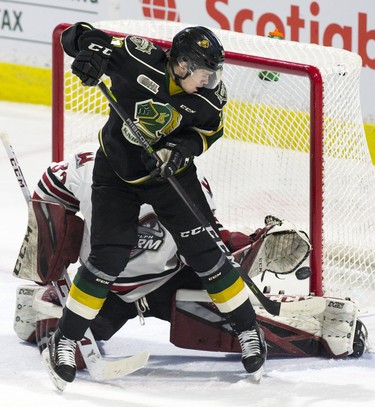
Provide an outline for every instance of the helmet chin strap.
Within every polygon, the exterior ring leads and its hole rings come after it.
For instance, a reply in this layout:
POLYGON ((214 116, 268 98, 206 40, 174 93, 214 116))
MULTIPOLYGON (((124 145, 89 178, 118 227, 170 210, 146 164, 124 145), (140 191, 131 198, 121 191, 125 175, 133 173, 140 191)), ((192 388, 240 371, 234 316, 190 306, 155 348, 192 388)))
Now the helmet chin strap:
POLYGON ((191 73, 188 69, 185 75, 183 76, 178 75, 175 71, 174 67, 172 63, 170 63, 170 69, 173 75, 175 81, 177 85, 181 86, 181 85, 180 81, 183 80, 187 79, 191 74, 191 73))
POLYGON ((188 72, 183 76, 181 76, 177 74, 176 73, 173 67, 172 66, 172 70, 174 77, 175 81, 180 87, 181 83, 181 80, 184 80, 190 76, 190 73, 188 72))

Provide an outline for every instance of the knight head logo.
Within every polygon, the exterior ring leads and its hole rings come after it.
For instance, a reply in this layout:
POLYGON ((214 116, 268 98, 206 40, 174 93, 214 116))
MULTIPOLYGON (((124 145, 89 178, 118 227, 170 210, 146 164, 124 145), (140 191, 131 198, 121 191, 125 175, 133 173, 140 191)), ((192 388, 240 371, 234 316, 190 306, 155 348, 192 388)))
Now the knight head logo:
POLYGON ((210 44, 211 45, 208 39, 204 39, 202 40, 197 43, 198 45, 199 46, 206 49, 209 48, 210 44))

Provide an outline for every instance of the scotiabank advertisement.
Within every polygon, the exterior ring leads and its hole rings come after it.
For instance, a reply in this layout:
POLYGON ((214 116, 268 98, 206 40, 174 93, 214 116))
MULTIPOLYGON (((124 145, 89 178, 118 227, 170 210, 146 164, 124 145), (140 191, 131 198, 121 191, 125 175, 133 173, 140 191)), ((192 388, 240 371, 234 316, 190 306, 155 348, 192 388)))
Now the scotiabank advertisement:
POLYGON ((365 122, 375 123, 375 106, 372 93, 375 88, 375 1, 369 0, 250 0, 32 0, 24 1, 0 0, 0 61, 46 66, 50 64, 52 29, 61 22, 73 23, 77 21, 94 22, 104 20, 131 19, 158 19, 183 22, 264 36, 275 28, 284 33, 285 39, 341 48, 358 53, 362 57, 363 67, 361 78, 361 98, 363 115, 365 122))
POLYGON ((187 22, 256 35, 265 36, 276 27, 284 34, 285 39, 341 48, 358 53, 362 57, 363 67, 361 75, 361 103, 364 120, 375 124, 375 105, 373 101, 373 94, 375 87, 375 1, 363 0, 317 0, 313 1, 303 0, 209 0, 161 0, 157 1, 147 0, 128 0, 121 5, 121 15, 136 19, 155 18, 176 21, 187 22))

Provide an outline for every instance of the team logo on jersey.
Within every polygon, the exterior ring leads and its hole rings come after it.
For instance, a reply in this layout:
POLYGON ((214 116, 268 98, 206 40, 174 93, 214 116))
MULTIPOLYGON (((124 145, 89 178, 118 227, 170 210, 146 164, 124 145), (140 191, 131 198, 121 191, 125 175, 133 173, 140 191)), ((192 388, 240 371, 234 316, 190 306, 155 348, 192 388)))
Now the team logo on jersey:
POLYGON ((143 38, 135 37, 130 37, 130 39, 135 45, 137 50, 150 55, 152 50, 157 48, 156 47, 154 44, 147 40, 143 38))
MULTIPOLYGON (((177 128, 180 124, 182 117, 180 113, 167 103, 166 104, 155 102, 151 99, 145 101, 136 103, 135 112, 134 123, 144 135, 151 145, 156 143, 163 137, 169 134, 177 128)), ((128 129, 126 125, 124 124, 122 131, 126 139, 133 144, 139 145, 138 141, 128 129)))
POLYGON ((75 157, 76 167, 77 169, 83 166, 88 162, 93 161, 95 158, 95 152, 84 152, 76 154, 75 153, 75 157))
POLYGON ((157 218, 155 214, 152 213, 139 220, 138 233, 138 239, 137 246, 133 248, 130 254, 130 258, 132 259, 147 250, 152 251, 158 251, 163 242, 164 242, 165 232, 160 225, 157 218))

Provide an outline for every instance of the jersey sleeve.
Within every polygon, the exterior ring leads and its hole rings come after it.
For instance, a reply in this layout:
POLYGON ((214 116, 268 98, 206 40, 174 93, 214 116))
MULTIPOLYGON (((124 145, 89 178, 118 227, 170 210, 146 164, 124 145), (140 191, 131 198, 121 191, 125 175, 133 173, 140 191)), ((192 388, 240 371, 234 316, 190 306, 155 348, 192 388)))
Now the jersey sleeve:
POLYGON ((61 204, 68 210, 75 213, 82 210, 82 206, 86 206, 89 201, 91 202, 91 191, 92 175, 95 153, 89 150, 87 151, 82 150, 68 157, 68 159, 60 162, 53 162, 43 174, 34 191, 33 198, 61 204))
POLYGON ((65 186, 69 164, 67 161, 62 161, 57 163, 53 162, 43 174, 36 186, 33 197, 35 199, 61 204, 68 210, 74 213, 79 212, 79 202, 71 191, 65 186))
POLYGON ((226 88, 223 82, 220 82, 218 86, 215 90, 210 90, 202 88, 195 96, 200 99, 200 103, 197 114, 199 124, 194 125, 189 129, 184 129, 184 132, 190 132, 185 137, 189 139, 198 146, 195 155, 198 156, 206 151, 220 138, 224 135, 224 107, 227 102, 227 93, 226 88))
POLYGON ((218 116, 218 124, 215 128, 211 130, 207 130, 196 127, 193 127, 194 132, 192 133, 192 137, 193 137, 200 142, 200 151, 197 155, 201 154, 210 148, 213 143, 223 136, 224 132, 223 111, 218 116))

